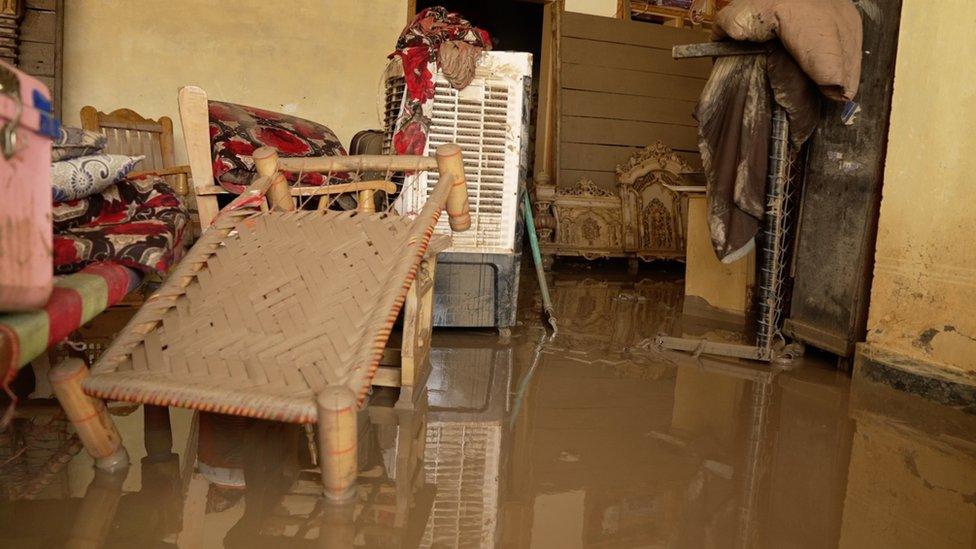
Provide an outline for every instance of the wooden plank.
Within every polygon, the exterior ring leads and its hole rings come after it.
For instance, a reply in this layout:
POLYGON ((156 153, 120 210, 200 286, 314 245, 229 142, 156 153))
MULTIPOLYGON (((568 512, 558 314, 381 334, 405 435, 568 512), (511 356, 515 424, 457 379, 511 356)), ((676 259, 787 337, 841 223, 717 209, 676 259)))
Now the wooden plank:
POLYGON ((401 377, 402 373, 400 368, 393 367, 381 366, 377 370, 372 382, 372 386, 393 387, 401 387, 401 377))
POLYGON ((35 76, 38 80, 48 87, 49 90, 55 90, 56 81, 53 76, 35 76))
POLYGON ((26 0, 25 4, 27 9, 55 11, 57 6, 57 0, 26 0))
POLYGON ((663 98, 656 98, 579 90, 563 90, 561 99, 563 108, 562 114, 565 115, 664 123, 692 126, 697 126, 693 113, 696 103, 692 101, 663 98))
POLYGON ((672 48, 672 57, 677 60, 692 59, 707 57, 752 55, 766 53, 773 51, 773 46, 768 43, 742 42, 727 42, 708 42, 677 45, 672 48))
POLYGON ((687 44, 707 41, 708 33, 699 30, 681 29, 639 22, 621 21, 603 17, 567 12, 564 16, 562 31, 563 36, 596 40, 649 47, 668 49, 677 44, 687 44))
POLYGON ((639 147, 630 147, 567 143, 561 145, 562 152, 564 160, 560 168, 567 169, 598 171, 614 171, 616 166, 623 163, 633 154, 638 151, 639 147))
POLYGON ((18 63, 19 68, 31 75, 38 76, 54 76, 56 65, 56 52, 54 43, 32 42, 24 42, 21 46, 19 54, 18 63))
POLYGON ((21 23, 21 33, 20 37, 22 42, 42 42, 54 44, 57 38, 57 15, 52 11, 26 10, 24 17, 21 23))
POLYGON ((798 339, 841 355, 851 355, 855 343, 865 338, 871 289, 878 215, 884 178, 888 130, 902 6, 902 0, 876 1, 874 17, 864 19, 864 50, 872 52, 863 60, 858 99, 861 111, 849 126, 840 117, 843 105, 826 101, 818 129, 808 142, 798 241, 795 263, 796 275, 790 314, 794 336, 798 339), (836 340, 844 341, 847 345, 837 345, 836 340))
POLYGON ((580 179, 588 179, 594 182, 598 186, 604 189, 611 190, 616 190, 616 171, 571 170, 567 169, 560 171, 558 182, 559 181, 561 187, 570 187, 575 186, 580 179))
POLYGON ((56 37, 55 42, 55 46, 56 58, 55 56, 54 84, 50 89, 54 104, 54 109, 53 113, 57 118, 62 118, 63 59, 64 57, 63 53, 64 49, 63 43, 64 33, 64 0, 54 0, 54 7, 56 15, 55 30, 56 37))
POLYGON ((660 140, 674 149, 695 151, 698 142, 697 127, 637 121, 566 116, 562 118, 563 131, 562 138, 564 143, 581 143, 643 147, 660 140))
POLYGON ((551 179, 551 172, 553 165, 553 148, 555 129, 555 111, 557 100, 557 83, 554 54, 555 46, 555 16, 553 12, 559 7, 549 3, 543 9, 543 17, 542 38, 540 58, 540 75, 538 87, 538 96, 536 122, 534 176, 537 181, 543 178, 551 179))
POLYGON ((562 89, 582 90, 690 101, 697 101, 705 84, 705 79, 684 76, 659 74, 651 75, 644 72, 569 63, 563 63, 560 76, 562 89))
POLYGON ((666 349, 689 352, 698 352, 702 354, 741 358, 753 360, 763 360, 762 352, 758 347, 750 345, 723 343, 725 342, 713 342, 702 339, 680 338, 668 336, 659 336, 655 341, 656 345, 666 349))
POLYGON ((711 71, 711 61, 707 59, 677 61, 672 58, 670 49, 651 48, 574 38, 562 38, 562 58, 564 62, 641 71, 648 73, 686 76, 706 79, 711 71))
MULTIPOLYGON (((576 170, 613 172, 617 164, 622 164, 633 154, 638 151, 638 147, 615 146, 567 143, 560 146, 565 159, 561 170, 576 170)), ((700 168, 701 162, 697 149, 674 152, 687 161, 695 168, 700 168)), ((564 181, 560 180, 560 187, 569 186, 564 181)))

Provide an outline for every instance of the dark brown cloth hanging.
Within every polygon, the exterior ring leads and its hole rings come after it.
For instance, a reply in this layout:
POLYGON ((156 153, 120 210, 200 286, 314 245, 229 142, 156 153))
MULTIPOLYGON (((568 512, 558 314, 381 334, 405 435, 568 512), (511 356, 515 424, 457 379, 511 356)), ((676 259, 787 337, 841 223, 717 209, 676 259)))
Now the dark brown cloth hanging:
POLYGON ((819 118, 820 101, 815 87, 785 51, 777 49, 769 54, 723 57, 717 59, 695 112, 699 125, 699 145, 706 177, 710 235, 717 257, 724 262, 730 263, 746 255, 754 247, 754 239, 765 209, 765 196, 773 100, 787 111, 790 122, 790 139, 798 147, 813 133, 819 118))
POLYGON ((719 12, 712 37, 765 42, 778 38, 782 41, 768 54, 719 57, 694 113, 699 125, 699 145, 706 177, 710 234, 717 257, 728 264, 744 256, 752 249, 764 211, 773 100, 788 112, 791 142, 797 147, 801 146, 815 129, 820 116, 820 92, 832 99, 852 99, 856 93, 860 76, 862 34, 860 15, 850 0, 737 0, 719 12))

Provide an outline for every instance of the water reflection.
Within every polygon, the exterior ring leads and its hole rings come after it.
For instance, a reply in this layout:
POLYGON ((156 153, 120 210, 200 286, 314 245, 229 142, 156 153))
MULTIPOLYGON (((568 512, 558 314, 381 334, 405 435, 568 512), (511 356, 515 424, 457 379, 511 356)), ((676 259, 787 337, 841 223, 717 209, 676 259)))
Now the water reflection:
POLYGON ((173 410, 167 423, 150 408, 117 418, 135 465, 118 475, 95 474, 53 403, 30 403, 0 440, 0 482, 6 502, 0 505, 0 547, 352 547, 756 547, 973 546, 976 539, 976 419, 870 380, 849 378, 819 365, 814 356, 796 371, 777 373, 763 366, 729 360, 660 353, 644 343, 660 332, 687 330, 681 323, 681 279, 656 277, 636 282, 611 276, 598 280, 562 275, 554 282, 554 299, 561 333, 550 339, 538 326, 538 309, 530 294, 522 309, 525 326, 507 343, 489 333, 440 331, 435 336, 427 389, 412 410, 395 408, 396 393, 378 389, 373 405, 360 415, 360 486, 356 504, 334 508, 323 503, 308 434, 299 426, 249 421, 235 427, 216 419, 173 410))

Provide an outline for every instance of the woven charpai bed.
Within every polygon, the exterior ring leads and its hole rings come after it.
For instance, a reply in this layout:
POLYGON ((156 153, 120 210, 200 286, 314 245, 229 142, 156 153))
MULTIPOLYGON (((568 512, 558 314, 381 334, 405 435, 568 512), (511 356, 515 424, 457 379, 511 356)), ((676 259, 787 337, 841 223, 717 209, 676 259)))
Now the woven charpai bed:
MULTIPOLYGON (((439 166, 440 181, 415 219, 384 212, 303 210, 265 206, 264 195, 273 198, 273 186, 285 183, 279 174, 260 178, 223 210, 155 294, 145 304, 96 363, 82 384, 85 394, 101 398, 164 406, 173 406, 296 423, 319 423, 320 455, 326 493, 336 499, 346 498, 355 479, 355 410, 364 403, 392 329, 431 242, 433 228, 446 205, 455 230, 464 230, 469 222, 460 150, 454 145, 444 145, 435 159, 416 157, 415 165, 439 166)), ((362 165, 368 169, 391 169, 381 161, 373 156, 362 165)), ((118 437, 109 423, 110 439, 118 437)), ((344 163, 354 162, 356 157, 345 157, 344 163)))

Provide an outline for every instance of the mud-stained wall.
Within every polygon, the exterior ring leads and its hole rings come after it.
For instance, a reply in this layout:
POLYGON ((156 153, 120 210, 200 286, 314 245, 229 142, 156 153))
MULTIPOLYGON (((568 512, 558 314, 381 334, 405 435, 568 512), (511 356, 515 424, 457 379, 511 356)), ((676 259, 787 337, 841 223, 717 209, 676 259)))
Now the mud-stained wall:
POLYGON ((971 128, 976 116, 976 72, 960 69, 959 60, 976 58, 976 41, 971 24, 976 18, 976 1, 952 0, 943 2, 904 2, 898 49, 891 120, 868 328, 868 342, 912 358, 930 361, 950 372, 976 375, 976 244, 976 195, 973 184, 976 173, 976 135, 971 128))
MULTIPOLYGON (((327 124, 347 146, 351 136, 361 129, 382 127, 377 112, 380 76, 404 22, 405 6, 403 0, 374 0, 367 3, 356 0, 290 0, 286 3, 251 0, 100 0, 65 2, 64 79, 64 118, 67 123, 79 124, 79 109, 86 104, 107 111, 126 106, 152 118, 168 114, 178 126, 177 89, 188 84, 200 85, 211 97, 293 114, 327 124)), ((176 128, 177 156, 185 159, 180 128, 176 128)))

